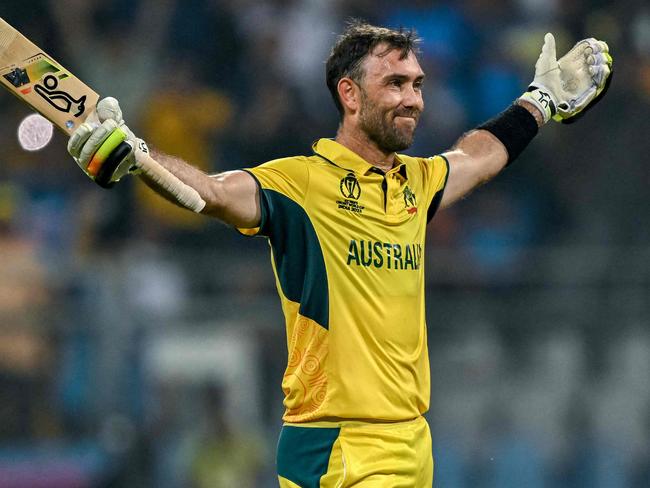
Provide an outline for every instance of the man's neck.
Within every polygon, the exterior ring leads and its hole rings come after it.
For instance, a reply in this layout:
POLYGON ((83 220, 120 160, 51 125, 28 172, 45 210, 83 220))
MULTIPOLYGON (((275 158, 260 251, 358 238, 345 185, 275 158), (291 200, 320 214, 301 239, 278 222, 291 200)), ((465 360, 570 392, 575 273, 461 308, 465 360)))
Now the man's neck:
POLYGON ((395 152, 386 153, 377 147, 375 143, 368 138, 366 134, 360 131, 355 131, 347 130, 345 126, 341 125, 334 140, 349 149, 358 155, 368 163, 386 172, 393 167, 395 159, 395 152))

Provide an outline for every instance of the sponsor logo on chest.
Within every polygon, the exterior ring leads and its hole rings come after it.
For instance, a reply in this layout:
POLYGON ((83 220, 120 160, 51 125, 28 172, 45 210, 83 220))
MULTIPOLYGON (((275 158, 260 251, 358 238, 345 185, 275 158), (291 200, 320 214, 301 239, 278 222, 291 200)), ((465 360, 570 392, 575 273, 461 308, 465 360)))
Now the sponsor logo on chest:
POLYGON ((403 196, 406 211, 410 214, 414 214, 417 213, 417 201, 415 193, 411 189, 408 185, 404 187, 403 196))

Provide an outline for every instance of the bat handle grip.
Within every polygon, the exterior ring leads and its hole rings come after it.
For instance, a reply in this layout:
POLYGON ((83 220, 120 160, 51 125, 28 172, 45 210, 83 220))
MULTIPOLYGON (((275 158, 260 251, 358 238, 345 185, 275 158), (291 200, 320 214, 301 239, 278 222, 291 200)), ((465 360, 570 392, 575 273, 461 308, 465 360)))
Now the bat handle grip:
POLYGON ((146 145, 142 144, 138 140, 135 150, 136 165, 141 169, 143 173, 170 194, 174 196, 178 203, 191 210, 199 214, 206 204, 206 203, 196 189, 186 184, 159 163, 152 158, 146 145))

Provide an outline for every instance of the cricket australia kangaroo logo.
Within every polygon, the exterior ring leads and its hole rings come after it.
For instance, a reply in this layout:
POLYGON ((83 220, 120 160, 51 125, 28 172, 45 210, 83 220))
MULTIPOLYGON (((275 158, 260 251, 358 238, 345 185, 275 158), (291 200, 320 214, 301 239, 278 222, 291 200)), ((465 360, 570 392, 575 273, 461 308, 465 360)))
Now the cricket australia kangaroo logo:
POLYGON ((53 75, 48 75, 42 80, 43 86, 38 84, 34 85, 34 90, 53 107, 62 112, 70 113, 75 109, 74 117, 79 117, 85 110, 86 94, 77 100, 68 93, 62 90, 57 90, 58 84, 58 79, 53 75))
POLYGON ((406 186, 403 191, 403 194, 405 206, 406 209, 409 214, 413 214, 417 212, 417 202, 415 193, 411 190, 409 186, 406 186))

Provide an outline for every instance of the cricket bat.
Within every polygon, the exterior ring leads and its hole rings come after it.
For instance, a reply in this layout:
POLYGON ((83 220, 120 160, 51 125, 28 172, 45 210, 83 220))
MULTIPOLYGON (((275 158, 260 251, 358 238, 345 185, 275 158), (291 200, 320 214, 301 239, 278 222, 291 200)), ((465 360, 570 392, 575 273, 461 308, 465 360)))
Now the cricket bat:
MULTIPOLYGON (((100 124, 95 109, 100 97, 96 92, 66 69, 0 17, 0 82, 8 90, 48 120, 68 137, 83 123, 100 124)), ((135 148, 136 163, 146 175, 174 196, 180 204, 199 213, 206 204, 197 191, 183 182, 153 159, 145 145, 135 148)), ((131 146, 123 141, 105 161, 95 179, 98 184, 106 188, 110 187, 110 177, 117 166, 131 150, 131 146)))

